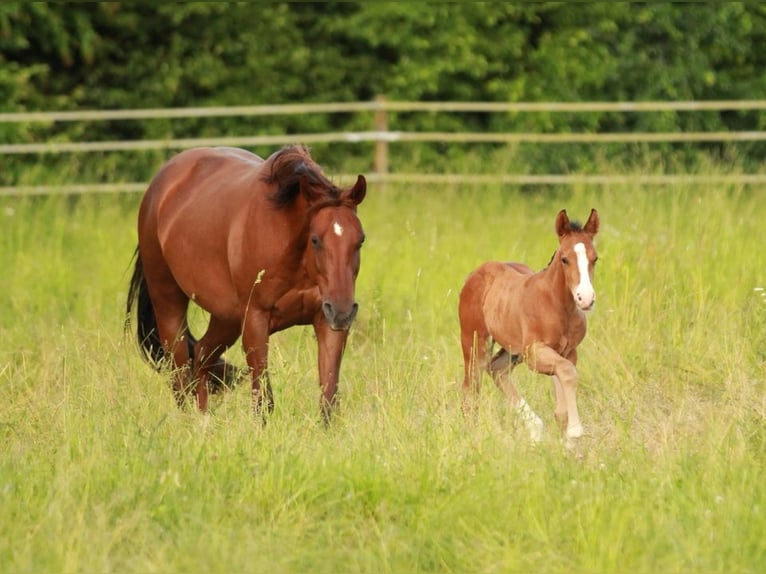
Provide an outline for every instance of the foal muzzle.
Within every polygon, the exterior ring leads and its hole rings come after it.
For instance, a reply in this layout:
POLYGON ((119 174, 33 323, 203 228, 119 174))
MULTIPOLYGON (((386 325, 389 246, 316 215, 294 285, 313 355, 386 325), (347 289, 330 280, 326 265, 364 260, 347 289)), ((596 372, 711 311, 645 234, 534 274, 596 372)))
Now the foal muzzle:
POLYGON ((575 302, 579 309, 583 311, 589 311, 593 309, 596 300, 595 293, 592 289, 586 290, 575 289, 572 294, 575 302))

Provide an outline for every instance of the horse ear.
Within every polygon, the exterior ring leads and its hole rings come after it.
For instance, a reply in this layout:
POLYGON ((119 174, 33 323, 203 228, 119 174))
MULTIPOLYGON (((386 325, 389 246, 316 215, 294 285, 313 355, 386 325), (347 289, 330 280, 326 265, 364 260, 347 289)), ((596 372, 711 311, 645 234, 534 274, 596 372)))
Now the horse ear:
POLYGON ((598 213, 596 209, 592 209, 589 217, 583 229, 584 231, 592 236, 596 235, 599 229, 600 222, 598 213))
POLYGON ((571 232, 570 221, 564 208, 558 214, 556 219, 556 223, 555 227, 557 235, 560 238, 566 235, 571 232))
POLYGON ((366 195, 366 180, 363 175, 359 174, 356 182, 354 186, 349 190, 348 195, 349 199, 356 205, 358 205, 362 202, 366 195))

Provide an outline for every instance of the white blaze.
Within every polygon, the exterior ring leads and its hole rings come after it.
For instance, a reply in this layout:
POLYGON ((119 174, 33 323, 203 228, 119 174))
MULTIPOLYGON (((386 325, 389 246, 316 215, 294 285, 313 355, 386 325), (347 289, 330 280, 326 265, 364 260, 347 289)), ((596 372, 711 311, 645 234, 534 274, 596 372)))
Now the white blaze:
POLYGON ((585 246, 582 242, 575 244, 574 249, 577 256, 577 262, 580 278, 579 284, 573 289, 573 294, 575 301, 580 308, 585 309, 590 309, 594 303, 595 297, 595 292, 590 280, 589 271, 589 264, 585 246))
POLYGON ((342 226, 337 222, 334 222, 333 226, 333 230, 335 234, 339 237, 342 236, 344 230, 342 226))

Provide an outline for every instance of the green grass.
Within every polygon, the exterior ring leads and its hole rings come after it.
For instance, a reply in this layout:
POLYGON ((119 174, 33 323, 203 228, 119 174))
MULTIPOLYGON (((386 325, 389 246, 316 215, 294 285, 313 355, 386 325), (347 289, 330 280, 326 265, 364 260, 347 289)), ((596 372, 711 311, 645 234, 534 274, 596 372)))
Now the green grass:
MULTIPOLYGON (((300 327, 272 338, 271 362, 277 409, 266 427, 254 423, 246 385, 214 401, 210 416, 176 410, 167 382, 142 362, 133 342, 122 337, 123 309, 134 244, 138 196, 1 199, 0 412, 3 447, 0 470, 0 572, 762 572, 766 566, 766 388, 766 299, 754 288, 766 286, 766 254, 761 233, 766 216, 763 189, 708 187, 577 189, 524 193, 512 188, 390 186, 383 192, 372 186, 360 212, 367 235, 358 287, 359 312, 341 372, 342 409, 331 428, 321 426, 313 333, 300 327), (564 450, 556 435, 549 381, 521 367, 514 372, 519 389, 546 423, 545 440, 534 448, 487 378, 476 421, 464 421, 459 409, 462 368, 456 312, 458 294, 466 274, 486 259, 518 260, 543 268, 555 248, 554 217, 562 206, 576 219, 598 207, 602 222, 595 284, 599 300, 580 351, 580 409, 587 433, 574 453, 564 450)), ((229 357, 241 363, 241 351, 233 348, 229 357)))

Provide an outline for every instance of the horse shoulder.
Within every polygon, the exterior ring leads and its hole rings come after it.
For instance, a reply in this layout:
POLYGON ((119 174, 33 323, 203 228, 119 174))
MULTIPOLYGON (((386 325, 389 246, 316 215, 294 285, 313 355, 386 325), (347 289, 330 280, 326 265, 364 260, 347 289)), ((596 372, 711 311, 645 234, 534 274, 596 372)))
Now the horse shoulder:
POLYGON ((587 330, 587 321, 585 313, 578 308, 570 318, 568 332, 569 347, 572 349, 576 348, 582 341, 585 338, 587 330))
POLYGON ((562 335, 565 330, 563 317, 560 312, 555 298, 547 287, 544 271, 533 272, 528 266, 521 264, 513 264, 513 269, 523 280, 517 289, 514 304, 515 308, 514 312, 518 317, 522 339, 521 348, 526 349, 536 343, 543 343, 554 348, 559 348, 562 335))
POLYGON ((541 291, 536 297, 536 302, 528 311, 526 346, 538 342, 542 342, 563 356, 568 354, 575 349, 585 337, 586 329, 586 320, 584 312, 577 309, 572 310, 562 306, 555 296, 548 291, 541 291))
POLYGON ((534 272, 530 267, 525 264, 516 262, 509 262, 505 264, 516 272, 523 275, 530 275, 534 273, 534 272))
POLYGON ((287 328, 294 325, 304 325, 312 323, 314 318, 321 308, 321 297, 317 285, 301 288, 293 288, 282 294, 271 309, 270 316, 269 331, 273 333, 287 328))
POLYGON ((529 277, 522 264, 511 264, 500 262, 490 262, 479 268, 484 270, 486 284, 482 306, 482 310, 488 330, 499 344, 506 348, 516 350, 521 344, 524 329, 523 302, 524 286, 529 277))

